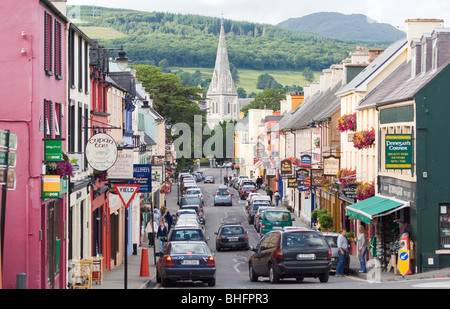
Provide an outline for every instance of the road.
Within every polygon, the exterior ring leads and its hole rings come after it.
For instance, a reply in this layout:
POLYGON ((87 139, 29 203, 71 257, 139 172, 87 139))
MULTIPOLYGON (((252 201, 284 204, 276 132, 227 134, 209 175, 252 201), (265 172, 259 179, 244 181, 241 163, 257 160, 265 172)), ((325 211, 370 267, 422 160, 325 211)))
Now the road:
MULTIPOLYGON (((250 282, 248 272, 248 261, 253 252, 251 251, 221 251, 219 252, 215 250, 215 235, 221 223, 221 219, 232 219, 242 222, 243 227, 249 232, 249 239, 250 245, 256 245, 260 237, 252 225, 248 224, 244 201, 240 201, 238 193, 234 188, 230 188, 231 193, 233 193, 233 206, 214 206, 214 195, 219 185, 223 183, 222 174, 219 168, 207 169, 207 175, 211 175, 215 177, 215 184, 205 184, 199 181, 198 186, 202 190, 205 202, 204 210, 206 218, 206 233, 209 238, 208 244, 211 250, 215 252, 216 268, 216 287, 210 287, 200 282, 193 282, 187 281, 175 283, 165 288, 224 289, 251 289, 255 290, 266 289, 274 290, 277 289, 408 289, 415 288, 419 289, 436 288, 450 288, 450 280, 414 280, 391 282, 371 283, 360 278, 350 276, 338 277, 331 275, 327 283, 320 283, 317 278, 305 278, 303 282, 298 282, 294 279, 289 279, 283 280, 278 284, 271 284, 267 278, 259 278, 259 282, 250 282)), ((162 288, 160 284, 153 283, 147 288, 162 288)))

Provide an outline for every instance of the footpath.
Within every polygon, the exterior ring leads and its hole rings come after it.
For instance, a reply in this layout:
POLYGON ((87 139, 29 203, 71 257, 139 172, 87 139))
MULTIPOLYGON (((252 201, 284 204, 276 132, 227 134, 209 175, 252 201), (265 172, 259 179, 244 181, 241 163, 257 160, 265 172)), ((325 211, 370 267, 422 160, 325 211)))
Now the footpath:
MULTIPOLYGON (((150 283, 155 283, 156 277, 156 273, 154 253, 154 248, 148 248, 148 242, 144 242, 138 247, 137 254, 129 256, 127 260, 127 278, 126 283, 127 289, 146 289, 150 283), (145 254, 148 258, 148 264, 149 276, 141 276, 142 259, 145 264, 145 254)), ((450 267, 442 269, 404 276, 395 274, 393 271, 389 272, 384 271, 376 272, 378 275, 369 279, 378 282, 399 281, 450 277, 450 267)), ((123 264, 110 271, 103 272, 103 284, 92 283, 92 289, 125 289, 125 265, 123 264)), ((357 257, 351 254, 350 265, 350 276, 356 277, 362 280, 369 280, 368 273, 358 273, 360 265, 357 257)), ((166 194, 166 203, 167 209, 171 214, 175 214, 178 209, 176 187, 175 185, 171 194, 166 194)), ((294 226, 309 228, 308 224, 298 217, 293 214, 295 219, 293 222, 294 226)), ((159 245, 156 239, 156 250, 159 251, 159 245)), ((279 208, 285 208, 282 202, 279 208)), ((261 189, 261 194, 265 194, 261 189)), ((368 272, 372 270, 368 268, 368 272)))

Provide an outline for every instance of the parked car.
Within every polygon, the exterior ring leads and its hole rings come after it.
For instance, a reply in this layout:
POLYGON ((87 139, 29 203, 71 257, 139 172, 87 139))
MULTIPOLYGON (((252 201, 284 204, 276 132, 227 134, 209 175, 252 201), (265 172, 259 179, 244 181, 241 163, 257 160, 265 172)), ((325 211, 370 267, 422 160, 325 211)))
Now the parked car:
POLYGON ((214 197, 214 206, 221 205, 225 205, 232 206, 232 195, 228 189, 226 185, 220 185, 214 197))
POLYGON ((306 277, 318 277, 321 283, 328 282, 331 265, 331 249, 322 234, 316 231, 300 230, 285 231, 281 230, 277 230, 268 233, 264 235, 255 247, 250 246, 250 250, 255 251, 249 261, 249 275, 250 281, 256 282, 260 276, 269 277, 270 283, 277 283, 280 279, 287 278, 295 278, 300 282, 306 277))
POLYGON ((195 210, 197 217, 198 220, 200 224, 204 225, 205 223, 205 218, 203 210, 202 205, 183 205, 181 209, 188 210, 195 210))
POLYGON ((202 203, 204 203, 203 195, 201 189, 197 187, 191 187, 187 189, 185 193, 186 196, 199 196, 201 199, 202 203))
POLYGON ((220 251, 223 249, 241 249, 248 250, 249 248, 248 234, 240 224, 226 224, 221 226, 216 234, 216 250, 220 251))
POLYGON ((255 219, 257 214, 260 207, 269 207, 270 205, 266 203, 259 203, 258 201, 254 201, 250 207, 248 215, 248 223, 250 224, 254 224, 255 226, 255 219))
POLYGON ((256 186, 254 185, 245 185, 243 186, 242 186, 239 192, 240 198, 242 200, 248 199, 247 198, 249 193, 256 193, 256 186))
POLYGON ((214 256, 211 252, 206 243, 202 241, 170 241, 164 248, 157 262, 157 269, 156 280, 162 284, 162 286, 167 286, 173 281, 186 280, 201 281, 206 283, 210 286, 215 286, 215 279, 216 269, 214 256))
POLYGON ((246 207, 247 213, 249 208, 249 207, 251 203, 253 197, 255 197, 261 195, 260 193, 256 192, 253 192, 249 193, 247 198, 246 201, 246 207))
POLYGON ((264 205, 260 205, 254 215, 254 220, 253 224, 257 232, 260 232, 261 222, 263 214, 266 209, 275 209, 275 208, 269 205, 265 204, 264 205))
POLYGON ((204 183, 215 183, 214 178, 213 176, 206 176, 204 180, 204 183))
MULTIPOLYGON (((337 238, 338 238, 340 234, 338 233, 334 233, 326 232, 321 234, 324 236, 328 243, 330 247, 332 252, 331 265, 331 270, 335 272, 336 268, 338 262, 339 256, 337 244, 337 238)), ((350 256, 351 255, 347 254, 347 259, 345 264, 344 265, 344 272, 345 274, 349 274, 350 268, 350 256)))
POLYGON ((272 230, 281 229, 286 226, 292 226, 292 222, 296 219, 291 216, 290 211, 284 210, 266 209, 261 216, 261 220, 259 230, 260 234, 262 235, 272 230))
POLYGON ((173 220, 174 218, 174 224, 176 224, 176 221, 183 215, 188 214, 197 216, 197 214, 195 210, 191 209, 179 209, 174 215, 173 220))
POLYGON ((193 224, 178 224, 169 231, 168 237, 168 241, 202 241, 206 242, 209 240, 206 236, 204 230, 200 226, 193 224))

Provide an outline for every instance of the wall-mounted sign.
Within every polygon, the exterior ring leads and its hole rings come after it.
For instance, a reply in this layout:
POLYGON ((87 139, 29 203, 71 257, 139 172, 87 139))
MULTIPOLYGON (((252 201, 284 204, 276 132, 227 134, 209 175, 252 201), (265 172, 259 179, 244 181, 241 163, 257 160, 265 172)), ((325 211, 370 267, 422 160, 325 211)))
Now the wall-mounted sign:
POLYGON ((311 169, 311 186, 314 187, 321 187, 324 177, 323 173, 323 169, 311 169))
POLYGON ((288 178, 287 181, 288 179, 287 185, 288 183, 288 188, 297 188, 299 185, 299 183, 297 179, 295 178, 288 178))
POLYGON ((60 185, 61 177, 58 175, 43 175, 42 182, 42 198, 59 198, 60 194, 61 184, 60 185))
POLYGON ((44 141, 45 147, 45 161, 56 162, 63 161, 62 152, 62 140, 46 140, 44 141))
POLYGON ((291 174, 292 174, 292 162, 288 159, 286 159, 281 161, 280 172, 282 175, 291 174))
POLYGON ((296 172, 296 177, 298 181, 302 181, 305 178, 309 176, 309 170, 307 169, 298 169, 296 172))
POLYGON ((90 166, 96 170, 101 171, 105 171, 109 169, 116 162, 117 156, 117 146, 115 141, 112 137, 108 135, 103 133, 99 133, 91 137, 88 142, 86 146, 86 157, 90 166))
POLYGON ((112 167, 108 169, 108 175, 107 175, 109 179, 133 179, 133 149, 123 149, 118 151, 117 159, 115 163, 112 167))
POLYGON ((304 167, 310 167, 311 165, 311 156, 309 155, 302 155, 301 158, 301 166, 304 167))
POLYGON ((357 184, 349 184, 343 187, 342 186, 342 191, 345 197, 357 200, 357 184))
POLYGON ((340 158, 335 156, 330 156, 326 157, 323 157, 324 168, 323 169, 323 175, 328 176, 336 176, 340 169, 340 158))
POLYGON ((412 154, 412 134, 385 134, 385 161, 386 169, 412 169, 412 159, 411 161, 412 154))
POLYGON ((136 184, 140 185, 139 191, 137 192, 142 193, 151 193, 152 191, 152 166, 149 164, 134 164, 133 169, 133 181, 130 181, 130 184, 136 184))

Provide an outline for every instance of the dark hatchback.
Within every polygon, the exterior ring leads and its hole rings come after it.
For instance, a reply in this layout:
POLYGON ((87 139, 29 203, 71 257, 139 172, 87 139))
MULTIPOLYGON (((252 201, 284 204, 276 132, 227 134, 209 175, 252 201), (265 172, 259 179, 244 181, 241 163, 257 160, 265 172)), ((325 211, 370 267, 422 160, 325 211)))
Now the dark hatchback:
POLYGON ((216 233, 216 250, 219 251, 223 249, 239 249, 248 250, 249 248, 248 234, 241 225, 237 224, 231 225, 222 225, 216 233))
POLYGON ((260 276, 269 277, 270 283, 277 283, 280 279, 287 278, 295 278, 299 281, 303 281, 303 278, 310 277, 318 278, 323 283, 328 282, 331 265, 331 249, 323 236, 318 232, 307 230, 290 230, 286 231, 272 231, 263 236, 255 248, 251 247, 249 249, 255 252, 249 261, 249 276, 251 281, 257 281, 260 276))
POLYGON ((164 248, 157 262, 157 275, 156 273, 157 282, 163 286, 167 286, 172 282, 183 280, 201 281, 208 284, 210 286, 215 286, 215 279, 216 269, 214 257, 205 242, 199 241, 177 241, 173 242, 168 242, 164 248))

